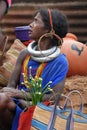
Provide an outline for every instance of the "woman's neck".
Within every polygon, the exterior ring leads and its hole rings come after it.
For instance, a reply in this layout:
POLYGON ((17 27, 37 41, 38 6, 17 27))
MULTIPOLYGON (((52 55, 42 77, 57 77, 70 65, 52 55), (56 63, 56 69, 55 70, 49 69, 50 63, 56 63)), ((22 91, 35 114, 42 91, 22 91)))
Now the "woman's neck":
POLYGON ((47 41, 47 39, 43 41, 42 41, 39 43, 38 44, 37 49, 40 50, 47 50, 51 48, 52 48, 52 47, 51 43, 49 39, 47 41))

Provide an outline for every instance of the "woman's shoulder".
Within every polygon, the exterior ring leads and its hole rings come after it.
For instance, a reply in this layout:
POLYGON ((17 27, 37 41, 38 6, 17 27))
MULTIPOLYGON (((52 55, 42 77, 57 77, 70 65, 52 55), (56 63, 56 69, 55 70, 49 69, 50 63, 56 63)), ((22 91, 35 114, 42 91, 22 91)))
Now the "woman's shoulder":
POLYGON ((47 69, 52 68, 50 69, 56 71, 61 70, 66 70, 67 72, 69 65, 68 61, 65 55, 63 54, 61 54, 53 60, 48 63, 47 64, 47 69))
POLYGON ((58 55, 52 62, 54 62, 58 63, 58 64, 62 62, 63 63, 69 64, 68 63, 68 61, 65 54, 62 53, 58 55))
POLYGON ((28 53, 27 49, 23 49, 20 53, 18 57, 17 61, 23 62, 27 55, 29 55, 29 51, 28 53))
POLYGON ((62 69, 60 68, 64 69, 68 69, 69 63, 68 65, 68 61, 65 55, 64 54, 60 54, 60 55, 56 57, 56 58, 51 61, 47 63, 47 68, 46 66, 47 69, 51 68, 51 70, 55 70, 55 71, 59 69, 57 68, 62 69))

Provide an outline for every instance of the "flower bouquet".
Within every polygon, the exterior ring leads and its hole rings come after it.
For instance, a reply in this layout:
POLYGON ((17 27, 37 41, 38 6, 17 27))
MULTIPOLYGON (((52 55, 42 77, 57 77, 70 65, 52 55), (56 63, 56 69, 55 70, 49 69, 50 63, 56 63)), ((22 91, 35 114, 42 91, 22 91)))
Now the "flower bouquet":
MULTIPOLYGON (((29 77, 23 73, 24 79, 25 79, 24 82, 21 83, 26 86, 26 87, 29 91, 29 92, 31 99, 33 107, 35 104, 36 106, 38 102, 42 102, 43 97, 46 93, 51 92, 52 92, 52 88, 51 90, 50 85, 52 82, 53 81, 49 81, 44 87, 42 87, 42 83, 43 79, 40 77, 35 76, 33 79, 31 72, 32 67, 29 68, 30 73, 29 77)), ((30 106, 31 104, 31 103, 28 99, 28 97, 26 93, 25 94, 24 90, 21 91, 23 92, 26 102, 27 100, 27 105, 30 106)))
MULTIPOLYGON (((29 70, 29 76, 28 76, 24 73, 23 72, 24 82, 21 83, 24 85, 25 85, 29 92, 30 97, 29 99, 27 94, 23 89, 22 91, 24 95, 25 99, 27 102, 27 109, 25 108, 21 114, 19 122, 19 126, 20 126, 18 130, 30 130, 34 129, 32 127, 32 123, 34 116, 34 115, 40 119, 41 119, 41 117, 42 113, 47 114, 47 115, 43 117, 46 121, 46 117, 48 116, 47 110, 46 112, 43 108, 43 112, 42 110, 41 112, 42 108, 38 110, 37 114, 36 112, 39 107, 38 108, 38 104, 42 104, 46 106, 48 106, 49 102, 48 104, 48 100, 47 102, 43 102, 43 97, 50 92, 54 93, 53 94, 54 97, 56 95, 53 90, 53 89, 50 88, 50 86, 52 82, 53 81, 49 81, 46 85, 42 87, 43 79, 39 76, 36 75, 33 79, 33 77, 31 73, 32 67, 30 67, 29 70), (30 100, 31 97, 31 102, 30 100), (40 115, 39 113, 40 111, 40 115), (40 103, 41 102, 43 103, 40 103)), ((49 100, 51 100, 52 97, 51 96, 49 100)), ((35 120, 39 121, 38 119, 35 120)), ((42 129, 44 129, 43 127, 42 129)), ((51 112, 50 113, 51 115, 51 112)))

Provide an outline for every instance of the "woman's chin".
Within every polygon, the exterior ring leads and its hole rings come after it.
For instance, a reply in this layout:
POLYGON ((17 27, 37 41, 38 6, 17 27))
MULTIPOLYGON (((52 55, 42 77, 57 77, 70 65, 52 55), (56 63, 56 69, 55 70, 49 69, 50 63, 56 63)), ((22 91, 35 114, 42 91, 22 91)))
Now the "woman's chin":
POLYGON ((29 38, 32 39, 33 39, 33 38, 32 34, 29 34, 29 38))

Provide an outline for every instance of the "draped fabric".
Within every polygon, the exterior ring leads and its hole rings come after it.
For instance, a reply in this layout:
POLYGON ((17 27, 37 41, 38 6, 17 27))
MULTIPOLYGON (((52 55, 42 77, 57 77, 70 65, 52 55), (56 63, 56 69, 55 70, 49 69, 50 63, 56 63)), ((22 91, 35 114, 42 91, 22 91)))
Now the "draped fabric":
POLYGON ((47 63, 41 63, 41 64, 38 64, 38 67, 36 69, 34 74, 34 71, 31 70, 32 71, 31 74, 30 74, 29 68, 33 66, 33 63, 32 66, 29 66, 29 62, 30 62, 30 55, 27 55, 23 63, 23 66, 22 66, 22 72, 20 77, 20 84, 19 86, 18 89, 22 90, 21 89, 24 89, 25 91, 27 91, 27 89, 25 85, 21 84, 22 82, 26 82, 27 79, 31 75, 34 77, 36 76, 36 77, 40 77, 42 75, 42 73, 47 64, 47 63), (27 78, 24 75, 26 75, 27 76, 27 78), (25 74, 23 75, 23 74, 25 74))
POLYGON ((49 81, 52 81, 51 88, 52 88, 60 82, 65 78, 68 70, 68 64, 67 59, 66 59, 64 54, 60 54, 58 57, 48 63, 44 70, 42 74, 43 82, 43 86, 42 84, 43 88, 49 81))
MULTIPOLYGON (((42 85, 43 88, 49 81, 52 81, 51 88, 56 85, 63 80, 66 76, 66 74, 68 70, 68 63, 66 58, 64 54, 60 54, 58 57, 51 61, 47 63, 45 67, 42 72, 42 75, 41 76, 43 80, 42 85)), ((28 63, 27 69, 28 68, 31 66, 32 66, 32 68, 31 72, 33 77, 35 77, 37 69, 40 65, 40 63, 35 61, 31 59, 30 59, 28 63)), ((24 89, 22 88, 26 89, 26 87, 20 84, 19 87, 19 89, 24 89)), ((21 74, 20 81, 21 82, 23 82, 23 77, 21 74)), ((28 73, 29 75, 29 72, 28 73)))
POLYGON ((28 110, 24 112, 22 112, 20 116, 19 121, 18 129, 16 130, 30 130, 32 119, 33 114, 35 107, 36 106, 30 106, 32 107, 28 108, 28 110))

